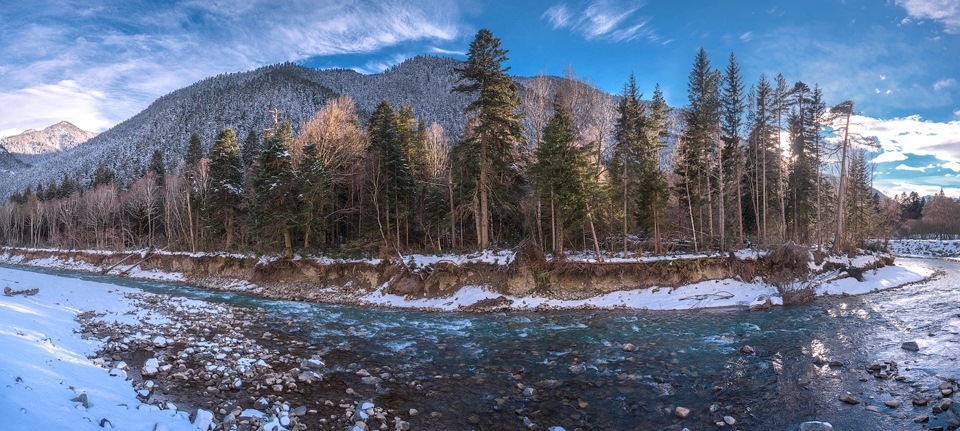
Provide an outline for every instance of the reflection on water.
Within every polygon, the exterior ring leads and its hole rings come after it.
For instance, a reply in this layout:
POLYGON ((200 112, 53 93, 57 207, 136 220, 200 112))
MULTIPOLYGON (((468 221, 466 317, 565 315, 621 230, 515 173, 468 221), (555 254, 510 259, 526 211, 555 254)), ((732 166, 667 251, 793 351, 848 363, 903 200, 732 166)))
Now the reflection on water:
POLYGON ((418 424, 427 428, 525 429, 524 418, 544 429, 550 426, 590 429, 667 429, 676 424, 696 429, 713 426, 726 415, 734 416, 740 429, 793 429, 804 420, 825 420, 844 430, 914 429, 908 390, 896 384, 921 390, 944 375, 957 376, 960 282, 960 263, 919 261, 945 271, 947 275, 930 283, 856 297, 823 299, 811 304, 760 311, 718 310, 672 312, 630 311, 565 311, 474 314, 448 313, 444 314, 297 303, 261 299, 174 284, 63 272, 56 274, 140 288, 149 291, 265 309, 278 330, 310 340, 333 358, 347 352, 366 367, 388 368, 408 382, 421 385, 385 385, 378 402, 391 408, 441 412, 443 416, 418 424), (865 366, 887 358, 909 366, 907 383, 863 379, 865 366), (840 404, 835 397, 844 390, 863 394, 864 404, 881 406, 878 413, 840 404), (899 393, 906 400, 898 410, 883 409, 880 393, 899 393), (917 338, 923 348, 919 353, 904 352, 898 344, 917 338), (670 413, 675 406, 686 406, 694 412, 682 421, 670 413), (754 347, 756 355, 745 355, 738 351, 744 344, 754 347), (622 343, 637 345, 637 352, 623 352, 622 343), (523 395, 524 387, 536 388, 534 395, 523 395))

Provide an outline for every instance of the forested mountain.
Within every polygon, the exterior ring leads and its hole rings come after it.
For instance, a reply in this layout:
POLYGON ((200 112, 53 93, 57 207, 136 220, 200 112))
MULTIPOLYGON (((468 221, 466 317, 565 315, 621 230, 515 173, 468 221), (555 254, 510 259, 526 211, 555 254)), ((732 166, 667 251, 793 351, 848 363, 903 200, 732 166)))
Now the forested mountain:
MULTIPOLYGON (((183 157, 186 144, 193 131, 199 133, 205 149, 209 149, 217 132, 222 128, 231 127, 244 137, 251 130, 260 132, 274 123, 271 111, 278 110, 281 120, 288 119, 296 132, 301 124, 310 119, 327 100, 339 94, 352 96, 364 120, 380 101, 384 99, 397 106, 408 102, 414 106, 418 117, 428 123, 438 122, 454 136, 463 129, 463 110, 470 100, 469 95, 450 93, 456 78, 455 68, 462 63, 455 59, 435 57, 417 57, 394 67, 382 74, 363 75, 351 70, 317 70, 288 63, 264 67, 253 71, 220 75, 206 79, 157 99, 145 110, 79 146, 62 152, 0 182, 0 197, 4 198, 29 186, 60 179, 66 174, 84 183, 90 180, 101 161, 115 171, 121 181, 126 182, 137 177, 146 166, 153 151, 160 149, 170 168, 183 157)), ((0 160, 0 168, 10 170, 21 165, 10 161, 6 168, 0 160)))
POLYGON ((23 162, 23 167, 37 163, 49 157, 55 153, 73 148, 95 137, 98 133, 86 131, 66 121, 62 121, 41 130, 31 129, 17 135, 0 139, 0 146, 13 156, 23 162))
MULTIPOLYGON (((28 166, 18 160, 14 155, 10 154, 7 150, 0 146, 0 178, 12 175, 14 171, 18 171, 28 166)), ((8 194, 11 192, 6 190, 4 191, 8 194)), ((0 183, 4 183, 1 180, 0 183)))

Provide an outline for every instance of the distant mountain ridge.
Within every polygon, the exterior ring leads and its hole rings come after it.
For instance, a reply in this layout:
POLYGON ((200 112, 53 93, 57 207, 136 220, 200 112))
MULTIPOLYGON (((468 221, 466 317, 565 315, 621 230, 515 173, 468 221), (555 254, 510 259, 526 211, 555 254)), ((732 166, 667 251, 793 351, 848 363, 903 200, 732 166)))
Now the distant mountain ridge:
POLYGON ((24 155, 28 156, 48 154, 71 149, 95 137, 97 133, 86 131, 66 121, 62 121, 41 130, 33 129, 27 130, 17 135, 7 137, 0 139, 0 145, 9 153, 15 155, 24 155))

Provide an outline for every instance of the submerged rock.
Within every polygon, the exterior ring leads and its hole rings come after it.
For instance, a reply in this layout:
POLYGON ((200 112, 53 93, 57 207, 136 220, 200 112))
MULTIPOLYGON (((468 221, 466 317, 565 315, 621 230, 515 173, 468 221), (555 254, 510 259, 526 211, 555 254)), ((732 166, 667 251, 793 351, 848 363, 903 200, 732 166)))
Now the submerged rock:
POLYGON ((800 425, 799 431, 833 431, 834 429, 832 425, 828 422, 810 421, 799 424, 800 425))
POLYGON ((902 343, 901 348, 905 350, 912 351, 917 351, 919 350, 919 346, 917 342, 915 341, 910 341, 902 343))

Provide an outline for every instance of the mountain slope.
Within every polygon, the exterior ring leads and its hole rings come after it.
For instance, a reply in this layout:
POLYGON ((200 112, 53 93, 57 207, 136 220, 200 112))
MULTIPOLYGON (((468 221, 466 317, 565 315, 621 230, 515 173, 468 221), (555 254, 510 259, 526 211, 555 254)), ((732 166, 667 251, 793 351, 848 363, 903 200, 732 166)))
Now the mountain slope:
POLYGON ((31 129, 17 135, 0 139, 0 146, 10 153, 16 155, 39 155, 57 152, 73 148, 96 136, 96 133, 85 131, 66 121, 62 121, 41 130, 31 129))

